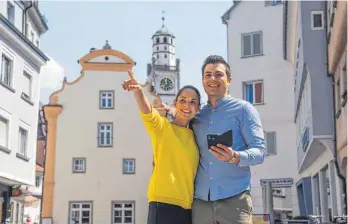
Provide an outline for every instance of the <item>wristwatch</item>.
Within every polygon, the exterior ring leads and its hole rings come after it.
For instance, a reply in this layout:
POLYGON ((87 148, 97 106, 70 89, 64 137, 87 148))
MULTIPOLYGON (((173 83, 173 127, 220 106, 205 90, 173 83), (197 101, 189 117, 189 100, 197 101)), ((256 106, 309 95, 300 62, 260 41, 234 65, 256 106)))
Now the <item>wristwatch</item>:
POLYGON ((226 163, 231 164, 235 163, 236 159, 236 153, 234 152, 231 159, 226 163))

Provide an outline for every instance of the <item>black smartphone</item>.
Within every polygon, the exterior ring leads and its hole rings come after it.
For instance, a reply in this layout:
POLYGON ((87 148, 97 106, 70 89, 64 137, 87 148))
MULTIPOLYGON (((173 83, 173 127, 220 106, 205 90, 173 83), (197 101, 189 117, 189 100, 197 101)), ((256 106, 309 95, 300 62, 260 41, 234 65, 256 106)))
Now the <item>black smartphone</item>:
POLYGON ((219 135, 217 134, 209 134, 207 135, 208 147, 209 149, 212 146, 217 146, 217 144, 221 144, 226 146, 228 147, 232 147, 233 143, 233 137, 232 130, 230 130, 224 133, 219 135))

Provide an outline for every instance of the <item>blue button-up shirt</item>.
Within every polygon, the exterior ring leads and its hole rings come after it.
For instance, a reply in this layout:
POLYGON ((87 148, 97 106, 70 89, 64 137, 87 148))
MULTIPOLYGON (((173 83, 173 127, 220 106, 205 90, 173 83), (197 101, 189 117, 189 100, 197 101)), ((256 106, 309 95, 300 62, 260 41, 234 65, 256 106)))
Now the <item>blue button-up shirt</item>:
POLYGON ((230 96, 226 96, 218 101, 215 108, 210 104, 205 105, 193 120, 192 125, 200 152, 200 160, 195 183, 195 193, 194 197, 203 200, 208 200, 208 195, 210 190, 210 201, 231 197, 249 189, 251 180, 251 175, 250 166, 264 163, 265 145, 264 135, 259 115, 256 109, 248 102, 234 98, 230 96), (208 150, 207 138, 207 134, 221 134, 232 129, 233 135, 233 141, 232 150, 240 152, 240 161, 238 165, 226 163, 219 160, 208 150))

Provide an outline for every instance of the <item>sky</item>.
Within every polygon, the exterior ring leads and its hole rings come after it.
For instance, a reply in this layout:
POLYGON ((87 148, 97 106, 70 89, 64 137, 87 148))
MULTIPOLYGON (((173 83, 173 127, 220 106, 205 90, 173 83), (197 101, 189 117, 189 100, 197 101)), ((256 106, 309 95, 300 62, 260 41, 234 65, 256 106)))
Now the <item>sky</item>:
POLYGON ((146 81, 147 63, 151 63, 152 51, 152 36, 162 25, 162 11, 165 11, 165 25, 176 38, 176 57, 181 60, 181 86, 189 84, 198 87, 205 101, 206 97, 201 82, 201 67, 205 58, 212 54, 220 55, 227 59, 227 32, 226 25, 222 24, 221 16, 231 7, 233 1, 171 1, 160 2, 154 1, 49 1, 40 1, 39 6, 41 11, 47 20, 49 30, 41 36, 40 49, 51 58, 50 62, 42 68, 41 79, 41 94, 40 99, 44 104, 48 103, 49 95, 55 90, 61 87, 64 75, 70 83, 80 75, 81 66, 76 62, 89 52, 90 48, 102 48, 107 40, 113 49, 120 51, 128 55, 137 63, 133 70, 136 78, 142 83, 146 81))

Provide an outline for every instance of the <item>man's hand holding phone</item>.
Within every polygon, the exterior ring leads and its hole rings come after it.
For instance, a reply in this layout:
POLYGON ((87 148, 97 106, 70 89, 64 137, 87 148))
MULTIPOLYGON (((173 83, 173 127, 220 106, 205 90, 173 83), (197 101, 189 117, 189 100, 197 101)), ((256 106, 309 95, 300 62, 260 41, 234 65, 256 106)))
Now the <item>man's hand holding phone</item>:
POLYGON ((221 161, 229 163, 238 164, 240 160, 240 158, 239 153, 235 151, 231 148, 221 144, 217 144, 217 146, 211 146, 209 149, 209 150, 215 157, 221 161))
POLYGON ((239 153, 234 151, 232 148, 233 143, 233 139, 232 130, 230 130, 220 135, 209 134, 207 137, 208 144, 209 150, 215 157, 221 161, 229 163, 238 164, 240 159, 239 153))

